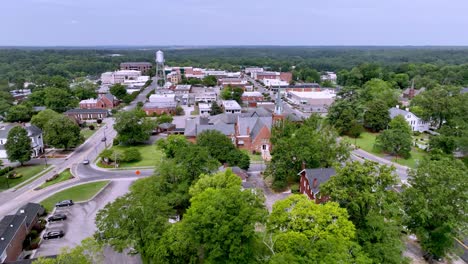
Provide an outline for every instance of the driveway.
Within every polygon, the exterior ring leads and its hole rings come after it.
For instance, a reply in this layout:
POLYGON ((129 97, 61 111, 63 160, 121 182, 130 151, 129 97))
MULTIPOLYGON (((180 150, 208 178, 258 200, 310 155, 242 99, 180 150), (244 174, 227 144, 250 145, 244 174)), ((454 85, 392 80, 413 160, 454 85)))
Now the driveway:
MULTIPOLYGON (((55 230, 59 229, 65 231, 65 236, 60 239, 42 240, 40 247, 36 252, 35 257, 55 255, 60 253, 61 248, 66 247, 72 248, 80 244, 82 240, 93 235, 96 230, 95 219, 97 212, 110 202, 114 201, 118 197, 123 195, 128 192, 130 186, 134 180, 119 180, 113 181, 100 193, 92 200, 84 203, 78 203, 70 207, 57 208, 56 213, 63 213, 67 215, 67 220, 49 223, 47 224, 46 231, 55 230)), ((121 263, 140 263, 139 258, 135 256, 129 256, 115 252, 108 247, 105 252, 106 263, 114 263, 106 260, 119 259, 121 263)))
POLYGON ((248 171, 249 178, 248 176, 247 182, 251 183, 254 187, 262 190, 264 194, 265 198, 265 205, 270 212, 271 212, 273 204, 278 200, 282 200, 288 197, 292 193, 276 193, 271 190, 265 183, 262 175, 260 174, 265 170, 266 166, 263 164, 251 164, 248 171))

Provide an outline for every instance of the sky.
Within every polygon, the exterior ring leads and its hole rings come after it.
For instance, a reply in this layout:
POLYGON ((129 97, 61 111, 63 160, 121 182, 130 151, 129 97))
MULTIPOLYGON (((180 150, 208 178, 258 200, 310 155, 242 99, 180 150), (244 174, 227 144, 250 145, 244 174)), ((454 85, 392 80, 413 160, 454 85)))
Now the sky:
POLYGON ((468 0, 253 0, 80 0, 0 0, 0 46, 84 46, 107 45, 182 45, 338 45, 468 45, 468 0))

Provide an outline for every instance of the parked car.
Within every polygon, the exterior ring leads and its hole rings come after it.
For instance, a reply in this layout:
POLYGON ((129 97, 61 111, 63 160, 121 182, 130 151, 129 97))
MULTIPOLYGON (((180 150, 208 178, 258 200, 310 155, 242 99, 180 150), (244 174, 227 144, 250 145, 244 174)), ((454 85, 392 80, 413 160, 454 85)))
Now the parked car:
POLYGON ((61 201, 55 204, 57 205, 54 206, 59 207, 72 206, 74 204, 72 200, 64 200, 62 201, 61 201))
POLYGON ((58 221, 62 221, 67 219, 67 216, 64 214, 59 213, 55 214, 49 217, 48 220, 49 222, 58 221))
POLYGON ((83 160, 83 164, 86 165, 88 165, 90 163, 88 159, 84 159, 86 160, 83 160))
POLYGON ((43 236, 43 238, 47 240, 47 239, 62 238, 64 236, 64 232, 61 230, 54 230, 56 231, 52 231, 46 232, 43 236))
POLYGON ((104 137, 100 140, 103 142, 107 141, 106 140, 106 137, 104 137))

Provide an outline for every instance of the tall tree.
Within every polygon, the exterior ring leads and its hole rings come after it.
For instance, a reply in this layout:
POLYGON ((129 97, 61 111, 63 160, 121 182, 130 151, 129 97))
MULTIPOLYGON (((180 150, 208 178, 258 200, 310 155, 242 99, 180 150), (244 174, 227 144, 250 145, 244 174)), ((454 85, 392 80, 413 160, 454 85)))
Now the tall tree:
POLYGON ((241 97, 244 91, 242 88, 237 87, 233 87, 229 85, 228 85, 221 91, 221 95, 220 95, 223 100, 234 100, 238 102, 239 104, 243 104, 242 103, 241 97))
POLYGON ((85 81, 78 84, 74 87, 72 91, 75 96, 80 100, 83 100, 97 97, 97 93, 96 90, 99 86, 89 81, 85 81))
POLYGON ((77 146, 81 141, 80 129, 78 125, 72 120, 68 117, 63 115, 58 115, 50 119, 46 124, 44 130, 44 139, 47 144, 53 146, 57 148, 63 148, 67 149, 71 147, 77 146))
POLYGON ((449 158, 442 158, 438 160, 424 160, 417 169, 410 172, 408 181, 410 185, 404 191, 404 202, 407 219, 406 223, 409 229, 416 234, 421 243, 423 250, 436 257, 442 257, 454 251, 453 244, 454 244, 453 237, 460 235, 466 237, 466 228, 468 221, 468 216, 466 213, 468 210, 468 193, 467 168, 463 163, 457 160, 449 158))
POLYGON ((372 79, 365 83, 363 87, 360 91, 361 97, 365 102, 369 102, 373 100, 378 100, 382 101, 389 107, 395 106, 398 102, 398 97, 399 93, 398 90, 394 89, 390 83, 379 79, 372 79))
POLYGON ((214 76, 205 76, 207 77, 203 78, 203 82, 202 80, 203 85, 208 86, 215 86, 217 83, 217 78, 214 76))
POLYGON ((114 85, 110 87, 110 93, 116 97, 120 100, 122 100, 127 96, 127 92, 126 87, 121 84, 114 84, 114 85))
POLYGON ((376 137, 375 146, 379 149, 394 155, 402 156, 404 158, 409 158, 411 155, 412 136, 411 129, 406 121, 402 115, 397 115, 389 124, 390 128, 384 131, 376 137))
POLYGON ((26 122, 30 120, 31 119, 32 109, 30 106, 24 104, 21 104, 13 106, 8 110, 6 117, 7 121, 12 122, 26 122))
POLYGON ((151 132, 155 127, 155 123, 147 118, 145 112, 140 109, 135 109, 131 111, 121 112, 116 116, 114 127, 118 134, 117 138, 121 143, 133 145, 134 144, 141 143, 149 139, 151 132))
POLYGON ((27 131, 23 128, 19 126, 15 126, 9 131, 6 144, 5 142, 5 147, 8 158, 11 161, 18 161, 21 165, 25 162, 30 160, 32 155, 31 144, 31 140, 28 136, 27 131))
POLYGON ((223 111, 221 107, 220 107, 216 101, 215 101, 213 102, 212 102, 210 115, 217 115, 223 113, 223 111))
POLYGON ((136 181, 132 186, 128 194, 118 198, 113 202, 106 205, 103 209, 99 211, 96 217, 96 224, 98 232, 96 236, 99 241, 108 244, 121 253, 125 248, 134 247, 141 255, 144 260, 151 259, 160 240, 163 233, 166 231, 170 224, 168 220, 174 213, 172 209, 169 205, 167 197, 160 195, 163 188, 161 179, 158 177, 150 177, 136 181))
POLYGON ((352 222, 348 220, 348 215, 345 209, 339 207, 337 203, 330 202, 325 204, 317 204, 303 195, 293 195, 285 199, 277 201, 273 206, 273 210, 268 218, 267 224, 267 228, 264 240, 265 245, 269 248, 271 256, 270 263, 280 263, 287 260, 287 263, 307 263, 312 259, 316 260, 320 259, 320 263, 369 263, 366 257, 360 252, 359 247, 354 241, 355 237, 355 228, 352 222))
POLYGON ((300 179, 297 174, 301 169, 303 161, 309 168, 326 167, 330 167, 336 162, 341 162, 347 159, 349 155, 349 149, 346 143, 336 141, 337 133, 317 117, 313 116, 307 120, 298 128, 293 132, 277 139, 273 148, 271 161, 268 165, 265 174, 273 177, 273 188, 278 189, 283 189, 291 182, 296 182, 300 179))
POLYGON ((37 114, 33 116, 30 123, 38 127, 43 130, 45 129, 46 125, 49 121, 50 120, 56 117, 60 116, 60 114, 50 109, 46 109, 42 111, 41 111, 37 114))
POLYGON ((392 168, 372 162, 367 161, 363 164, 357 162, 347 163, 346 166, 338 170, 337 174, 320 187, 322 195, 328 195, 332 201, 339 203, 341 207, 345 208, 348 212, 351 220, 354 224, 357 230, 357 239, 363 250, 375 263, 403 263, 402 252, 404 248, 401 236, 402 225, 399 211, 401 207, 399 198, 395 192, 389 188, 397 182, 392 168))
MULTIPOLYGON (((181 222, 176 224, 172 228, 179 228, 178 232, 186 235, 174 235, 177 238, 190 241, 189 252, 196 255, 191 257, 199 260, 196 262, 215 263, 251 263, 254 259, 253 245, 256 240, 256 236, 255 227, 257 223, 262 223, 266 213, 261 196, 249 191, 242 191, 239 182, 235 186, 226 188, 222 185, 215 184, 194 196, 191 200, 191 205, 181 222)), ((183 252, 172 252, 171 256, 175 256, 175 253, 184 254, 183 252)), ((185 255, 183 259, 191 258, 185 255)), ((174 263, 180 263, 180 261, 175 261, 174 263)))
POLYGON ((51 87, 43 90, 44 101, 44 105, 48 108, 60 113, 65 111, 78 105, 78 100, 71 94, 67 90, 51 87))
POLYGON ((386 129, 391 119, 389 113, 387 105, 384 101, 380 100, 375 100, 367 103, 367 108, 364 114, 364 126, 370 129, 374 132, 378 132, 382 130, 386 129))

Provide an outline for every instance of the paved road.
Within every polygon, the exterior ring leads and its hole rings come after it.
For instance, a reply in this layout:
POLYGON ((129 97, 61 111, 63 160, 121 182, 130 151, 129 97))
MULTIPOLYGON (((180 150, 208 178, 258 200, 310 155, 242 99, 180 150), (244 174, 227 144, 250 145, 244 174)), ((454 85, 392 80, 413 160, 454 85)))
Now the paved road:
MULTIPOLYGON (((83 160, 88 159, 92 162, 96 159, 98 155, 116 136, 116 132, 113 128, 114 121, 113 118, 107 118, 102 121, 107 125, 100 129, 83 144, 76 148, 74 152, 69 155, 68 159, 64 159, 61 163, 55 165, 55 168, 32 182, 17 190, 11 189, 0 193, 0 216, 2 217, 8 214, 15 213, 17 208, 23 204, 33 201, 40 201, 53 193, 72 186, 78 184, 89 181, 101 179, 128 178, 134 178, 151 175, 152 170, 142 170, 141 176, 136 176, 133 171, 111 171, 99 170, 94 166, 85 167, 82 163, 83 160), (45 189, 37 191, 32 190, 39 186, 48 178, 68 168, 71 168, 72 172, 77 178, 63 183, 54 185, 45 189), (106 142, 101 141, 105 136, 106 142)), ((144 102, 148 93, 156 88, 156 84, 153 84, 147 88, 129 105, 123 109, 127 111, 135 108, 138 102, 144 102)))
POLYGON ((409 168, 387 160, 383 158, 373 155, 361 149, 356 149, 351 152, 351 159, 357 161, 371 160, 379 163, 382 164, 395 167, 395 171, 402 183, 406 183, 407 181, 409 168))

